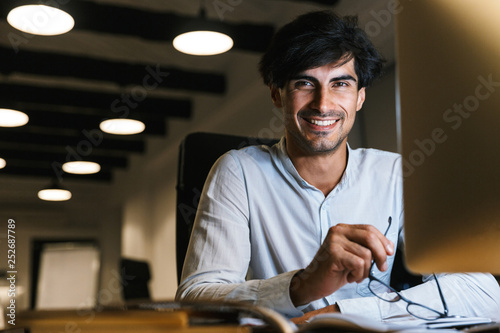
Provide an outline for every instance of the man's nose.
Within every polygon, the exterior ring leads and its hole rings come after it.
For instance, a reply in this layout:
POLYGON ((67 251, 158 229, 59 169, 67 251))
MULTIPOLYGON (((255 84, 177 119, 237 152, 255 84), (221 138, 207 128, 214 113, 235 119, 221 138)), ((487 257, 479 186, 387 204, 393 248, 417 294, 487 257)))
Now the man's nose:
POLYGON ((325 88, 323 88, 315 91, 314 98, 312 102, 311 103, 311 108, 315 109, 321 112, 321 113, 325 113, 329 112, 334 109, 335 99, 332 92, 325 88))

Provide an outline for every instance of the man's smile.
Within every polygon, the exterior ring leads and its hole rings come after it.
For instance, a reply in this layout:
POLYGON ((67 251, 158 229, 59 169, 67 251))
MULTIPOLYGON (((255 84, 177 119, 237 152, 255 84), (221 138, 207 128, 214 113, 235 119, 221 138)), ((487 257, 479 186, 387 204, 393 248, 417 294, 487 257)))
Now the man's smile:
POLYGON ((338 117, 325 119, 324 118, 316 117, 299 117, 304 121, 303 126, 308 126, 310 130, 317 131, 330 131, 337 127, 338 124, 342 118, 337 116, 338 117))
POLYGON ((315 125, 320 126, 328 126, 332 125, 337 122, 339 121, 339 119, 333 120, 322 120, 308 119, 304 119, 308 122, 315 125))

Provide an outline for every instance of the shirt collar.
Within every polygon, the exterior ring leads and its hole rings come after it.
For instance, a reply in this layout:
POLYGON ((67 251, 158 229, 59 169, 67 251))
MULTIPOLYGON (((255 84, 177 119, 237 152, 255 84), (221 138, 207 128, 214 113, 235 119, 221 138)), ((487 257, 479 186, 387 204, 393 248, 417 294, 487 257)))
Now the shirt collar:
MULTIPOLYGON (((278 144, 278 156, 282 163, 284 167, 296 180, 302 187, 306 186, 313 187, 313 186, 307 183, 300 175, 296 169, 288 155, 286 147, 286 141, 284 135, 278 144)), ((340 181, 334 189, 330 194, 340 190, 345 187, 349 185, 350 181, 353 177, 354 169, 356 168, 355 155, 347 142, 347 165, 343 175, 342 176, 340 181)))

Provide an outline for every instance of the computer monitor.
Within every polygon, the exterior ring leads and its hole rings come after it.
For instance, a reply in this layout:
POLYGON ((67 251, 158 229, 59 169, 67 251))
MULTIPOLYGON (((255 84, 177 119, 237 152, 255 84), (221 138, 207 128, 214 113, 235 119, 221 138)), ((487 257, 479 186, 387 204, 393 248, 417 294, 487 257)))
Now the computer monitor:
POLYGON ((441 272, 489 272, 500 275, 500 0, 400 0, 394 8, 396 43, 398 94, 398 114, 400 118, 400 146, 403 158, 405 222, 406 264, 411 271, 422 273, 441 272))

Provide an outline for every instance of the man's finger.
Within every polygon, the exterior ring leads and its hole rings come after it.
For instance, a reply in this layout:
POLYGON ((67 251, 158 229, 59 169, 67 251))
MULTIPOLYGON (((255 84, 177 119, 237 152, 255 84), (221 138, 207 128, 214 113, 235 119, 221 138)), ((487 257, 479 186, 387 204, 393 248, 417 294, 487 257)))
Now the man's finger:
POLYGON ((376 263, 378 268, 383 271, 387 270, 387 255, 394 255, 394 244, 388 239, 376 228, 370 225, 355 225, 339 224, 331 228, 332 232, 342 234, 345 238, 347 240, 344 245, 346 250, 358 255, 366 260, 365 267, 367 271, 371 265, 372 258, 376 263), (366 250, 362 250, 361 248, 367 249, 370 254, 369 258, 366 255, 366 250))

